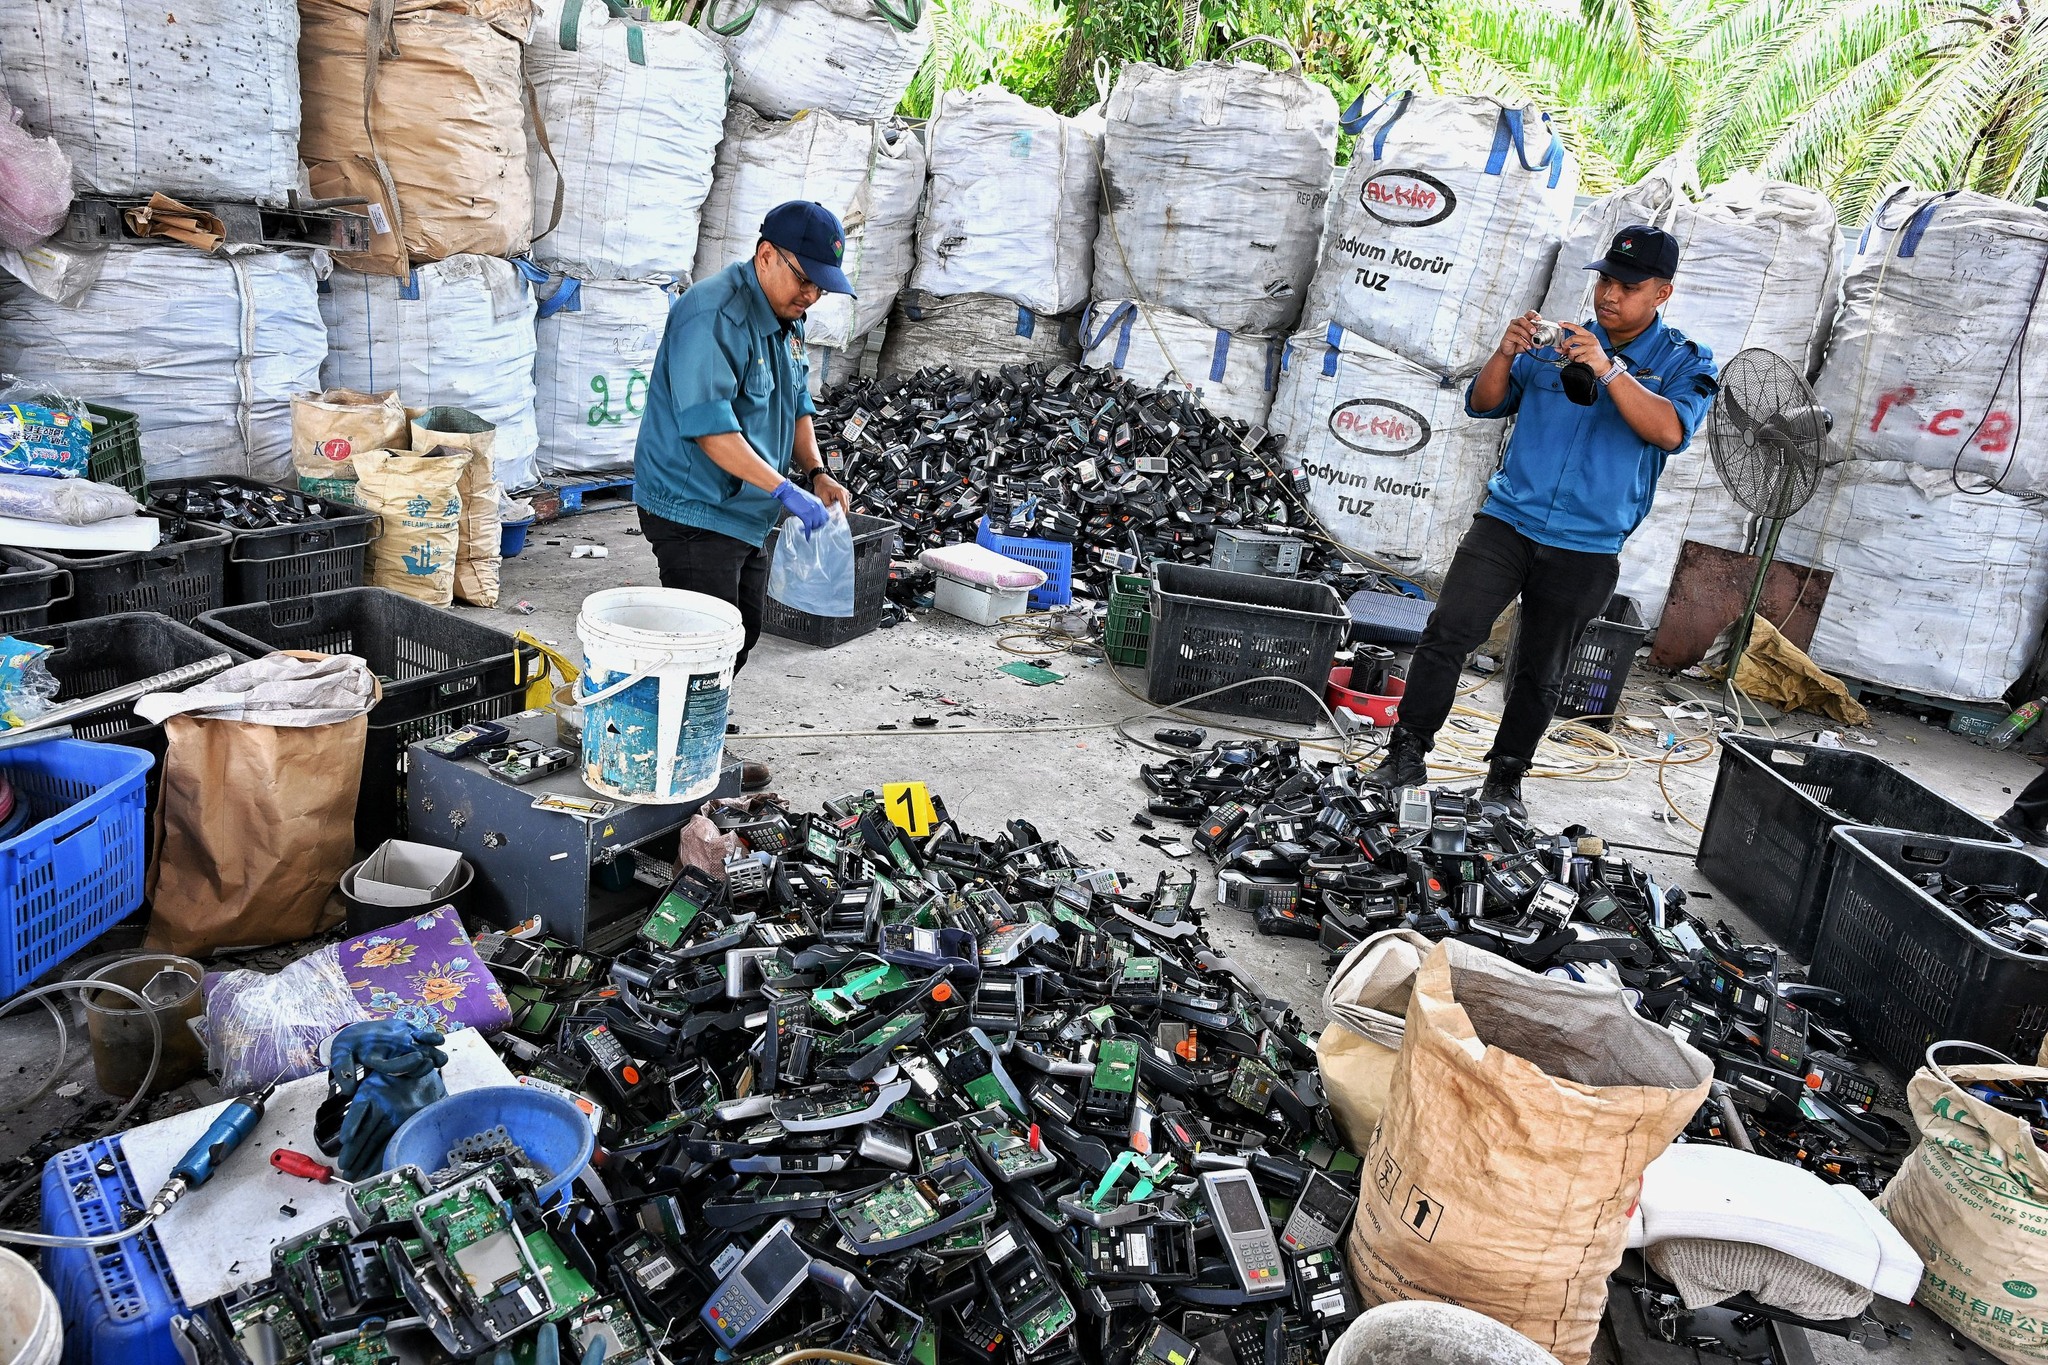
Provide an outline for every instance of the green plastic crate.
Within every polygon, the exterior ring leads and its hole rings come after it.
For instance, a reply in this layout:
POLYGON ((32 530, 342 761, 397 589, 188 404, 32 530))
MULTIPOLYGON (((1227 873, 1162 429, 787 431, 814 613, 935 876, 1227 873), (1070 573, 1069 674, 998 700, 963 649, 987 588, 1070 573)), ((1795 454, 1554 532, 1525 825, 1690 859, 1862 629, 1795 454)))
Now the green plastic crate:
POLYGON ((87 401, 86 408, 95 421, 88 471, 90 480, 123 488, 141 503, 147 503, 149 490, 144 468, 138 418, 134 413, 87 401))
POLYGON ((1104 632, 1104 652, 1113 664, 1142 668, 1146 665, 1152 618, 1149 608, 1149 581, 1145 576, 1119 574, 1115 578, 1109 600, 1104 632))

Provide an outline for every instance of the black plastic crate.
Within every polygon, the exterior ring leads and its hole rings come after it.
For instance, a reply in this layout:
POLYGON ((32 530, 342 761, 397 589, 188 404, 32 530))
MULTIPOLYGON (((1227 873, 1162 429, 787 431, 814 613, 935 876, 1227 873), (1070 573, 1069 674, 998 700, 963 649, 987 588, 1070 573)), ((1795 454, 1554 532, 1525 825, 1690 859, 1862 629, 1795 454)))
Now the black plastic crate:
MULTIPOLYGON (((46 663, 59 685, 58 702, 70 702, 224 654, 241 664, 251 656, 159 613, 122 613, 15 633, 20 639, 53 647, 46 663)), ((78 738, 128 745, 148 751, 157 759, 147 775, 148 802, 153 810, 167 745, 162 725, 145 722, 134 714, 131 701, 98 710, 71 722, 78 738)))
MULTIPOLYGON (((108 615, 139 612, 158 613, 187 624, 223 604, 230 532, 201 523, 187 521, 175 541, 146 550, 108 552, 37 549, 34 556, 70 572, 73 592, 69 600, 58 605, 54 615, 61 621, 80 621, 108 615)), ((163 523, 172 520, 152 511, 146 513, 163 523)))
POLYGON ((355 824, 357 842, 362 849, 373 849, 388 839, 406 837, 413 827, 406 799, 409 744, 446 734, 477 721, 503 719, 526 710, 526 689, 522 686, 499 694, 476 698, 407 719, 380 718, 381 707, 372 712, 367 732, 355 824))
MULTIPOLYGON (((827 649, 872 632, 880 623, 888 584, 890 560, 900 527, 895 521, 859 514, 849 514, 853 534, 855 565, 854 614, 848 618, 823 617, 795 610, 770 597, 766 598, 762 628, 769 635, 827 649)), ((779 539, 780 525, 769 536, 764 548, 771 562, 779 539)))
MULTIPOLYGON (((363 585, 368 547, 380 534, 380 516, 346 503, 336 503, 330 515, 305 523, 254 530, 219 527, 230 534, 226 602, 230 605, 289 600, 363 585)), ((197 484, 226 482, 257 490, 274 491, 274 486, 239 478, 161 480, 152 487, 152 495, 173 493, 197 484)))
MULTIPOLYGON (((1634 599, 1615 593, 1601 616, 1589 622, 1569 652, 1555 716, 1560 719, 1581 719, 1584 724, 1604 731, 1611 730, 1613 717, 1619 709, 1636 654, 1648 632, 1634 599)), ((1519 623, 1511 641, 1504 673, 1512 679, 1519 640, 1519 623)))
POLYGON ((1154 704, 1175 704, 1223 687, 1266 676, 1299 680, 1303 687, 1276 682, 1237 687, 1198 703, 1201 710, 1288 722, 1310 722, 1321 716, 1321 699, 1335 653, 1344 640, 1350 620, 1336 592, 1325 584, 1272 578, 1183 565, 1159 564, 1150 591, 1153 625, 1148 646, 1147 695, 1154 704))
POLYGON ((283 601, 253 603, 210 611, 197 624, 202 631, 254 656, 280 649, 352 654, 364 659, 383 684, 383 697, 371 713, 371 726, 409 720, 508 692, 540 677, 546 664, 538 648, 517 645, 512 635, 383 588, 354 588, 283 601))
POLYGON ((2032 1062, 2048 1029, 2048 957, 2013 951, 1975 928, 1908 879, 1936 871, 1969 883, 2017 886, 2020 896, 2048 890, 2048 867, 2018 846, 1842 825, 1832 832, 1837 854, 1810 979, 1847 995, 1851 1022, 1863 1046, 1902 1080, 1923 1064, 1923 1053, 1930 1042, 1961 1038, 1988 1046, 2022 1062, 2032 1062))
POLYGON ((1860 825, 2012 846, 2015 842, 1989 822, 1954 804, 1876 755, 1744 736, 1725 737, 1717 778, 1697 857, 1698 866, 1720 891, 1776 942, 1804 960, 1814 958, 1836 850, 1828 835, 1839 825, 1860 825))
POLYGON ((47 625, 53 604, 68 599, 71 594, 69 573, 32 554, 9 547, 0 547, 0 633, 15 634, 47 625))

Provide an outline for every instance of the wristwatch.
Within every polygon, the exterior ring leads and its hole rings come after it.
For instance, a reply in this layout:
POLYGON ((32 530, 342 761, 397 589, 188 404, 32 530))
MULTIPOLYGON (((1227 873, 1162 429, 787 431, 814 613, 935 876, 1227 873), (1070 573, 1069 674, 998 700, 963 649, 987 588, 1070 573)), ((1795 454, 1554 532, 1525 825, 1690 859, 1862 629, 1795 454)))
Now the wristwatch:
POLYGON ((787 476, 793 482, 807 491, 812 491, 815 477, 824 471, 822 465, 808 469, 798 470, 792 469, 787 476))
POLYGON ((1610 357, 1610 369, 1598 377, 1599 384, 1603 387, 1610 386, 1618 376, 1625 372, 1625 367, 1618 358, 1610 357))

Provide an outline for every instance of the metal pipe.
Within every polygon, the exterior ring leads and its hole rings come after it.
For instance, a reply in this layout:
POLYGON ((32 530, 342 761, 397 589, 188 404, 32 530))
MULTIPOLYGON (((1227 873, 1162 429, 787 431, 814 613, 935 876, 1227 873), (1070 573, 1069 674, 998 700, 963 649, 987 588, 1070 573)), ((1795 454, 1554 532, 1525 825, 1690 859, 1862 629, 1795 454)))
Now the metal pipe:
POLYGON ((60 704, 16 729, 17 733, 64 725, 110 707, 131 702, 149 693, 179 689, 203 680, 232 666, 232 655, 222 654, 86 697, 60 704))

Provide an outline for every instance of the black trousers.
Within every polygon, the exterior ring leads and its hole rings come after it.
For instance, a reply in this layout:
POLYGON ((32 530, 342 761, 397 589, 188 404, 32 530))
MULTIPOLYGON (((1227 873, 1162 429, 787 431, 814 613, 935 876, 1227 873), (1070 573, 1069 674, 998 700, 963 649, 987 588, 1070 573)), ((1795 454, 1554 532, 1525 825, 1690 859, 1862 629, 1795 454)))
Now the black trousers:
POLYGON ((736 675, 760 636, 770 562, 764 549, 719 533, 670 521, 641 508, 639 514, 642 530, 656 558, 662 587, 702 593, 738 607, 746 635, 735 665, 736 675))
POLYGON ((2045 769, 2015 796, 2009 812, 2016 821, 2035 831, 2048 831, 2048 769, 2045 769))
POLYGON ((1500 724, 1489 757, 1530 761, 1554 715, 1569 654, 1587 623, 1607 607, 1618 577, 1619 555, 1570 551, 1538 544, 1498 519, 1477 515, 1454 557, 1437 604, 1414 655, 1398 715, 1398 727, 1431 742, 1451 712, 1464 660, 1488 637, 1498 617, 1518 596, 1522 603, 1515 663, 1500 724))

